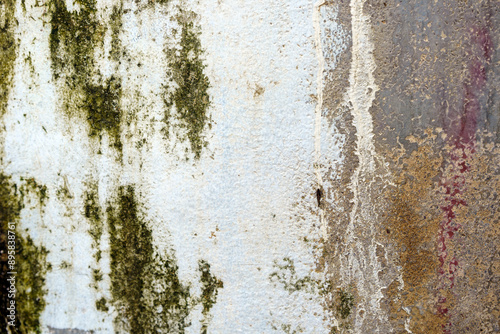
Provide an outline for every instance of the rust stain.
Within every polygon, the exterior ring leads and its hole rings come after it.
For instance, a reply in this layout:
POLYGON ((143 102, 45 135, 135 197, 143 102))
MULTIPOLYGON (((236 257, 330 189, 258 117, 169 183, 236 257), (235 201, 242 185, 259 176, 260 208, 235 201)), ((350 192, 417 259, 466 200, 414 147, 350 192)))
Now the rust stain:
MULTIPOLYGON (((493 134, 477 133, 473 136, 481 139, 473 144, 458 148, 447 144, 451 137, 444 132, 427 129, 425 138, 407 137, 408 142, 417 146, 410 154, 403 148, 386 155, 392 157, 393 165, 394 186, 388 189, 384 197, 391 205, 383 217, 386 245, 393 243, 397 256, 395 264, 401 266, 401 280, 394 279, 385 291, 386 304, 389 311, 391 323, 396 332, 409 329, 414 333, 455 333, 470 332, 479 328, 484 332, 494 332, 500 325, 495 319, 500 315, 498 294, 499 286, 497 280, 500 264, 500 257, 495 255, 498 251, 500 211, 498 200, 500 196, 500 148, 491 140, 493 134)), ((391 262, 383 264, 389 269, 391 262)))
POLYGON ((436 312, 434 289, 436 282, 436 274, 439 264, 435 239, 440 227, 441 213, 437 204, 438 198, 437 187, 440 168, 444 159, 435 148, 435 137, 429 129, 425 138, 419 139, 413 137, 407 138, 418 145, 417 149, 407 155, 404 149, 395 150, 392 156, 395 163, 393 168, 394 182, 395 186, 389 189, 386 194, 389 205, 387 212, 383 217, 386 237, 389 243, 394 242, 399 258, 395 260, 401 267, 402 282, 395 280, 391 283, 386 291, 386 296, 389 300, 389 308, 393 327, 403 331, 407 317, 411 317, 411 322, 420 324, 411 330, 419 334, 425 328, 424 333, 431 333, 444 324, 445 318, 436 312), (425 323, 425 327, 420 326, 425 323))

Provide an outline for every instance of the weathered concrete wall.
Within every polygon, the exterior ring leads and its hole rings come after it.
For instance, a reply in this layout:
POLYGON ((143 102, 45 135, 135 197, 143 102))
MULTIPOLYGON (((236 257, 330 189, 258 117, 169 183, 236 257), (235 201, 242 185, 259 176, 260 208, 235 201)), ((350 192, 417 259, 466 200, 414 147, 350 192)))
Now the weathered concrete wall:
POLYGON ((0 153, 1 163, 0 186, 1 310, 2 332, 19 333, 500 333, 499 117, 500 113, 500 17, 498 1, 352 1, 124 0, 3 0, 0 6, 0 153))

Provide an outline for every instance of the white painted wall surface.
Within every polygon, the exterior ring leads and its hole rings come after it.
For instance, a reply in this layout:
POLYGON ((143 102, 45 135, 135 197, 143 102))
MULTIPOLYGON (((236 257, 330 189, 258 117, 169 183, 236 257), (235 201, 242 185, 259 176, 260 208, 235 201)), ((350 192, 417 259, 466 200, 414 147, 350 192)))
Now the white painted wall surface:
MULTIPOLYGON (((321 252, 322 229, 314 194, 316 187, 315 163, 340 161, 340 147, 334 142, 335 129, 317 119, 320 66, 335 66, 330 62, 324 65, 323 51, 318 52, 318 28, 324 16, 336 16, 331 7, 317 15, 318 5, 308 0, 284 1, 201 0, 197 3, 185 1, 181 5, 198 13, 207 75, 210 81, 212 129, 206 129, 208 143, 199 160, 185 159, 186 144, 172 139, 167 143, 160 133, 164 106, 161 97, 166 68, 164 43, 175 45, 176 41, 168 38, 170 29, 175 26, 168 13, 153 6, 136 13, 134 1, 124 1, 124 7, 132 10, 124 15, 120 41, 134 62, 142 64, 129 69, 109 59, 111 37, 108 29, 103 50, 98 47, 95 57, 104 78, 113 74, 121 77, 124 92, 120 107, 141 106, 129 111, 135 115, 129 127, 122 129, 123 163, 116 158, 116 152, 108 147, 106 134, 100 146, 102 154, 96 154, 96 142, 89 139, 87 126, 84 120, 66 117, 59 109, 60 99, 52 76, 49 45, 50 27, 42 7, 31 7, 32 1, 26 0, 28 14, 21 14, 20 3, 17 9, 19 47, 8 110, 3 119, 5 126, 5 172, 14 177, 34 177, 49 188, 49 198, 45 210, 37 208, 22 210, 21 225, 35 242, 49 249, 48 259, 53 268, 46 276, 47 304, 41 318, 44 334, 51 328, 70 328, 103 333, 113 333, 113 319, 119 312, 112 307, 108 313, 97 311, 94 303, 101 297, 110 297, 109 237, 106 230, 101 240, 103 255, 100 265, 105 276, 97 292, 92 286, 93 252, 88 223, 82 210, 86 182, 98 182, 100 202, 103 207, 118 186, 133 183, 146 199, 147 216, 155 223, 151 226, 155 245, 160 250, 173 251, 178 263, 181 282, 191 285, 193 295, 200 294, 198 261, 201 257, 210 263, 212 273, 225 283, 210 314, 209 333, 266 333, 279 332, 328 333, 333 320, 325 311, 323 298, 318 291, 286 292, 281 284, 271 282, 270 275, 276 271, 275 261, 281 263, 286 256, 294 261, 298 276, 324 280, 324 272, 315 272, 317 255, 321 252), (65 185, 73 195, 73 202, 66 206, 56 198, 54 190, 65 185), (136 148, 139 130, 148 138, 147 149, 136 148), (24 60, 29 54, 32 58, 33 69, 24 60), (67 268, 60 268, 63 262, 72 264, 67 268)), ((201 304, 189 314, 192 325, 186 328, 186 333, 199 333, 201 326, 201 304)), ((113 1, 98 1, 103 23, 108 19, 113 1)), ((328 51, 334 54, 345 49, 340 38, 328 51)))

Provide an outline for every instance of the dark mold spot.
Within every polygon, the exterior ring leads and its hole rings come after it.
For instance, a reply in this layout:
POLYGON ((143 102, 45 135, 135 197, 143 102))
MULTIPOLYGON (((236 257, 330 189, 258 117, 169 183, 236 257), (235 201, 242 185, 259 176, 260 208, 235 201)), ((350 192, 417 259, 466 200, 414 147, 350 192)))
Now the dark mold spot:
POLYGON ((257 98, 262 95, 265 91, 265 89, 261 86, 257 84, 256 84, 254 92, 254 98, 257 98))
POLYGON ((103 312, 107 312, 109 311, 109 307, 107 305, 107 301, 104 297, 96 301, 96 309, 103 312))

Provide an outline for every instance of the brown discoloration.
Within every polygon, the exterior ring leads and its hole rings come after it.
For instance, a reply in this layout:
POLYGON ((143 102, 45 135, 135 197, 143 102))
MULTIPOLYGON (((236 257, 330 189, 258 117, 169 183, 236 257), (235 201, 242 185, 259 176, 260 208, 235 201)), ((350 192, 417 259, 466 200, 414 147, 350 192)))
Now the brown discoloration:
MULTIPOLYGON (((407 137, 407 141, 417 146, 410 154, 401 149, 385 155, 393 157, 392 171, 394 184, 385 195, 391 206, 383 218, 387 246, 393 244, 397 257, 392 258, 393 265, 401 265, 402 285, 395 279, 384 292, 386 300, 384 304, 390 315, 390 320, 395 332, 403 332, 406 324, 413 333, 461 333, 480 328, 484 332, 494 332, 500 329, 497 319, 499 314, 498 299, 499 283, 495 276, 494 268, 500 267, 498 252, 500 209, 498 202, 500 185, 500 149, 486 139, 475 145, 475 154, 467 160, 467 172, 460 197, 467 205, 453 207, 454 222, 458 228, 453 239, 447 241, 447 257, 459 259, 456 265, 445 267, 445 273, 455 278, 444 286, 440 278, 439 233, 443 217, 442 206, 446 204, 447 194, 440 181, 450 172, 446 160, 454 148, 443 145, 442 139, 446 137, 440 132, 435 136, 429 129, 425 138, 407 137)), ((492 136, 478 134, 479 138, 492 136)))
MULTIPOLYGON (((323 255, 317 259, 317 270, 321 271, 328 267, 328 276, 330 281, 327 288, 324 292, 324 306, 328 313, 338 321, 338 326, 331 325, 332 333, 344 332, 351 327, 352 315, 356 310, 357 293, 355 286, 342 284, 339 269, 343 256, 348 252, 348 248, 344 241, 346 228, 349 222, 353 204, 353 193, 350 187, 352 174, 358 165, 358 158, 355 152, 356 142, 356 133, 349 107, 345 102, 345 95, 349 86, 349 77, 352 42, 348 33, 351 29, 351 10, 348 2, 326 3, 322 6, 335 6, 337 15, 336 22, 346 32, 345 49, 336 60, 337 64, 334 68, 324 73, 324 84, 322 117, 326 118, 331 131, 339 134, 338 140, 342 140, 345 148, 340 152, 342 160, 341 164, 332 161, 330 166, 316 166, 322 170, 323 186, 318 188, 317 184, 311 194, 318 205, 318 210, 322 210, 328 227, 328 239, 323 242, 323 255), (344 318, 339 312, 340 303, 339 294, 340 289, 352 293, 354 300, 349 314, 344 312, 344 318), (330 202, 336 203, 335 207, 325 204, 330 202)), ((330 59, 325 59, 325 67, 330 69, 330 59)), ((321 36, 326 39, 329 36, 321 36)), ((332 46, 324 45, 328 48, 332 46)))
POLYGON ((391 283, 385 293, 389 306, 388 310, 392 326, 398 331, 403 331, 406 320, 411 317, 411 329, 416 333, 427 333, 420 330, 435 328, 440 328, 445 319, 437 314, 435 302, 435 291, 438 263, 436 238, 442 216, 438 205, 439 195, 436 190, 441 166, 443 159, 435 149, 434 144, 435 137, 429 132, 425 139, 408 138, 418 145, 417 149, 407 155, 402 148, 392 153, 394 186, 388 189, 386 196, 389 205, 386 214, 382 214, 382 222, 385 228, 385 237, 388 244, 394 243, 393 247, 397 252, 398 256, 390 260, 402 267, 401 272, 404 287, 396 279, 391 283), (401 307, 411 310, 410 314, 401 307), (415 322, 420 325, 414 326, 415 322))
POLYGON ((378 90, 371 110, 374 128, 374 142, 377 152, 386 159, 392 184, 383 190, 383 196, 372 197, 369 204, 373 213, 379 214, 381 229, 376 238, 384 245, 385 251, 376 252, 384 269, 379 274, 383 283, 387 282, 382 307, 386 309, 394 332, 405 332, 405 326, 415 333, 441 333, 500 332, 498 303, 499 285, 494 269, 498 267, 498 178, 498 151, 500 101, 497 97, 500 69, 495 65, 500 59, 498 48, 500 41, 500 16, 493 3, 488 1, 467 2, 451 0, 439 1, 381 1, 365 1, 364 11, 370 18, 376 66, 375 74, 378 90), (401 284, 394 275, 401 273, 401 284))

